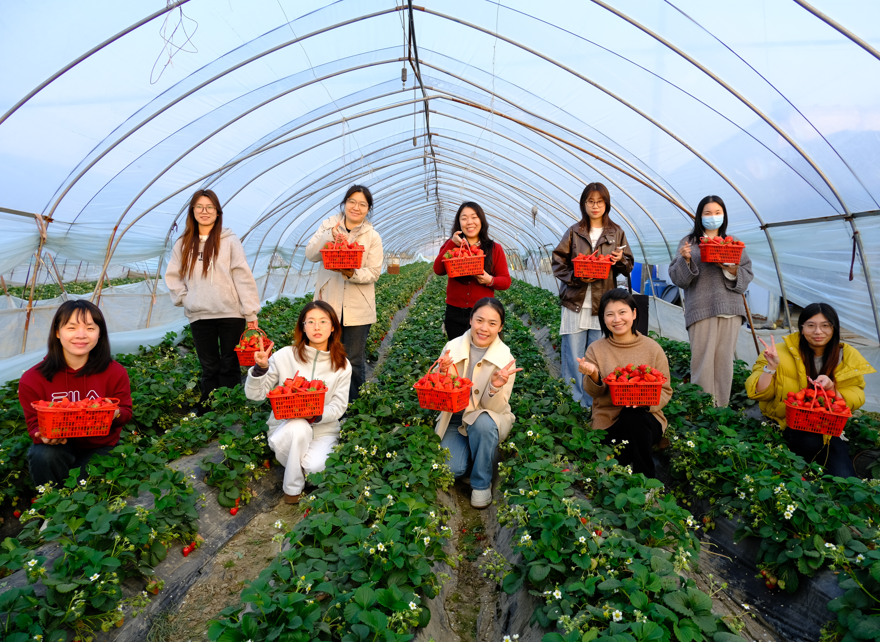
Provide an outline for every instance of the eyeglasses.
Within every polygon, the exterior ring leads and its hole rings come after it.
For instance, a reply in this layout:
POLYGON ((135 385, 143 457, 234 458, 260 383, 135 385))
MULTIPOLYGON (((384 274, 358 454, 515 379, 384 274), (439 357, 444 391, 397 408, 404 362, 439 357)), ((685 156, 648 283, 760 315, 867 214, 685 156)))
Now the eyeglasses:
POLYGON ((318 320, 310 319, 304 322, 305 327, 313 328, 316 326, 320 326, 322 327, 327 325, 331 325, 331 321, 328 319, 322 319, 318 320))
POLYGON ((834 328, 833 324, 827 323, 817 324, 809 322, 804 324, 803 329, 809 332, 815 331, 817 328, 826 333, 832 332, 834 328))
POLYGON ((212 205, 202 205, 198 204, 194 206, 194 211, 201 212, 214 213, 217 209, 212 205))
POLYGON ((367 202, 363 201, 357 201, 353 199, 347 199, 346 204, 350 207, 361 209, 368 209, 369 206, 367 202))
POLYGON ((604 206, 605 204, 604 200, 600 200, 596 201, 592 200, 588 200, 586 203, 591 206, 604 206))

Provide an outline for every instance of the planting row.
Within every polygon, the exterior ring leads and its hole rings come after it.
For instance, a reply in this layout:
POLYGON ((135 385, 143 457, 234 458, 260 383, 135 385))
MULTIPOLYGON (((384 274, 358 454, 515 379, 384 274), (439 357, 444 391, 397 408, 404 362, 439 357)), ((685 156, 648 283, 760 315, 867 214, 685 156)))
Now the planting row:
MULTIPOLYGON (((876 547, 880 517, 879 480, 824 476, 819 462, 808 463, 790 451, 774 424, 749 418, 741 409, 754 403, 745 396, 744 382, 750 370, 744 362, 737 362, 730 408, 714 408, 710 397, 697 386, 673 379, 674 395, 664 411, 670 423, 666 434, 672 446, 663 455, 676 482, 674 493, 684 503, 702 507, 701 519, 710 529, 719 515, 737 521, 736 540, 754 536, 760 543, 757 563, 769 590, 796 591, 802 580, 827 567, 844 570, 839 577, 846 596, 834 600, 828 607, 839 616, 837 633, 844 639, 875 639, 880 630, 880 551, 876 547)), ((846 426, 851 456, 880 446, 880 424, 867 414, 857 413, 846 426)), ((524 311, 550 317, 549 309, 559 309, 553 294, 517 281, 511 289, 524 311)), ((688 372, 690 353, 688 344, 658 338, 668 356, 672 371, 681 374, 688 372)))
MULTIPOLYGON (((3 443, 0 447, 0 466, 7 480, 2 495, 23 510, 16 512, 25 524, 17 539, 5 539, 0 557, 0 574, 25 568, 30 586, 8 590, 0 595, 0 628, 10 640, 28 639, 37 634, 53 640, 67 640, 70 628, 78 638, 120 622, 124 612, 136 613, 146 602, 146 594, 125 598, 118 585, 129 577, 147 577, 150 591, 162 586, 151 569, 167 555, 173 540, 198 546, 196 496, 187 475, 166 467, 170 460, 196 451, 218 436, 224 456, 217 464, 206 458, 200 466, 207 472, 207 483, 218 488, 218 501, 234 513, 239 502, 250 500, 248 484, 264 473, 270 462, 264 427, 269 405, 257 406, 247 401, 240 388, 218 390, 212 400, 212 411, 199 418, 186 412, 197 397, 198 364, 192 352, 182 356, 169 340, 143 356, 121 356, 117 359, 129 368, 135 400, 135 425, 129 425, 111 456, 91 459, 88 479, 78 483, 72 474, 64 488, 31 488, 24 457, 29 443, 12 384, 2 390, 3 443), (33 554, 40 543, 56 542, 61 556, 47 564, 45 556, 33 554), (127 499, 147 492, 153 494, 154 506, 149 510, 129 506, 127 499), (37 600, 34 588, 38 582, 48 589, 45 599, 37 600), (36 495, 33 505, 23 498, 36 495)), ((262 325, 269 329, 277 345, 287 345, 297 315, 310 296, 293 301, 283 300, 264 307, 262 325)), ((418 287, 413 278, 428 278, 424 266, 414 266, 405 275, 384 279, 383 289, 404 289, 411 294, 418 287)), ((381 314, 393 316, 401 297, 389 297, 381 314)))
MULTIPOLYGON (((62 295, 62 288, 56 283, 46 283, 35 286, 33 300, 43 300, 56 298, 62 295)), ((69 282, 64 284, 64 293, 81 295, 93 292, 97 286, 98 281, 85 281, 81 282, 69 282)), ((30 297, 30 286, 10 286, 5 289, 8 294, 15 297, 26 299, 30 297)), ((118 278, 105 280, 105 287, 125 285, 141 282, 145 278, 118 278)))

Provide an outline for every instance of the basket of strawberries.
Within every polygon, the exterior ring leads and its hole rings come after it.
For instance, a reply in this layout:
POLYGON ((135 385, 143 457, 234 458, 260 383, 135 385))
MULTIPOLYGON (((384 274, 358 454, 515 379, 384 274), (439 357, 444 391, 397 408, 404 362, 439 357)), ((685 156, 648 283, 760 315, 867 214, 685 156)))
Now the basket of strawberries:
POLYGON ((851 411, 840 393, 832 394, 814 384, 813 388, 808 387, 796 392, 789 392, 785 401, 786 409, 785 413, 787 426, 793 429, 826 435, 830 440, 831 436, 839 437, 842 433, 846 423, 851 415, 851 411))
POLYGON ((119 405, 119 400, 114 398, 101 398, 70 401, 66 396, 56 401, 33 401, 31 405, 37 413, 40 436, 49 439, 106 436, 110 431, 112 423, 119 405))
POLYGON ((444 254, 443 263, 450 278, 475 275, 480 275, 484 273, 484 263, 485 257, 481 248, 470 246, 466 239, 463 238, 460 246, 448 251, 444 254))
POLYGON ((298 370, 293 378, 285 379, 284 384, 276 387, 269 392, 268 396, 275 418, 281 420, 296 418, 309 418, 322 415, 327 387, 322 380, 316 379, 311 381, 299 375, 298 370))
POLYGON ((327 242, 321 250, 323 265, 325 269, 357 269, 361 268, 365 247, 357 242, 348 243, 342 240, 335 242, 327 242))
POLYGON ((417 390, 420 408, 438 411, 458 412, 464 410, 468 406, 471 389, 473 385, 472 381, 467 378, 458 376, 457 369, 455 375, 451 375, 432 371, 439 362, 439 358, 429 369, 427 374, 412 386, 417 390))
POLYGON ((618 406, 654 406, 659 404, 663 385, 666 381, 665 377, 660 371, 645 364, 636 367, 632 363, 617 368, 604 378, 610 393, 612 404, 618 406))
POLYGON ((611 266, 613 261, 611 255, 599 255, 598 249, 589 256, 579 253, 572 261, 574 268, 574 276, 580 278, 606 279, 609 275, 611 266))
POLYGON ((242 335, 239 342, 234 349, 237 355, 240 366, 249 367, 255 365, 254 353, 257 351, 264 351, 271 353, 274 343, 268 339, 268 337, 264 331, 259 329, 247 329, 242 335))
POLYGON ((718 236, 714 237, 701 237, 699 246, 701 261, 707 263, 720 263, 739 264, 745 245, 742 241, 737 240, 730 236, 725 237, 718 236))

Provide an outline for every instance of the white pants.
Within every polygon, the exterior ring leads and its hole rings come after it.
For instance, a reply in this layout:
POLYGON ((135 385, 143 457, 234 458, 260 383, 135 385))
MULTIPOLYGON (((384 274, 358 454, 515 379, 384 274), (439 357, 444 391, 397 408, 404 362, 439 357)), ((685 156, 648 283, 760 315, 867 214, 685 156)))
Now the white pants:
POLYGON ((299 495, 305 486, 305 475, 324 471, 326 461, 333 447, 338 441, 338 435, 327 435, 314 438, 312 426, 304 419, 289 419, 270 429, 267 439, 269 446, 275 454, 276 458, 285 468, 283 483, 283 491, 289 495, 299 495))

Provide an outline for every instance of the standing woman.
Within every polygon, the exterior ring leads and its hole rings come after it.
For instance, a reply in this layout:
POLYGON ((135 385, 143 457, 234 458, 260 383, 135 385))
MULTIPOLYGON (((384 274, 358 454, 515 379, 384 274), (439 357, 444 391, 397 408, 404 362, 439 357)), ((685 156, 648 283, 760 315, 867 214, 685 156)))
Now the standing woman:
POLYGON ((691 347, 691 382, 697 384, 714 397, 716 407, 728 406, 733 376, 734 354, 738 335, 746 314, 743 295, 753 278, 751 262, 744 248, 739 265, 707 263, 701 262, 699 246, 701 237, 726 237, 728 222, 726 207, 719 196, 707 196, 700 201, 694 221, 694 230, 679 243, 678 255, 669 267, 670 280, 683 290, 686 310, 685 319, 691 347))
POLYGON ((441 373, 447 371, 454 365, 459 373, 474 381, 467 409, 458 413, 440 412, 435 430, 441 439, 441 447, 449 449, 451 455, 450 468, 456 478, 469 477, 472 489, 471 506, 478 509, 488 508, 492 501, 491 485, 494 469, 494 460, 498 444, 506 439, 515 419, 509 404, 516 373, 523 369, 515 367, 515 360, 499 335, 505 323, 505 309, 494 297, 486 297, 476 302, 471 312, 470 327, 461 336, 451 339, 444 347, 439 365, 441 373))
POLYGON ((324 301, 330 304, 340 320, 342 328, 341 339, 352 368, 349 402, 358 399, 360 388, 366 380, 366 343, 371 325, 377 321, 374 284, 380 276, 383 259, 383 249, 382 240, 367 217, 373 208, 373 198, 369 189, 361 185, 353 185, 347 191, 340 205, 342 212, 323 221, 319 228, 306 247, 306 258, 313 262, 322 262, 321 250, 327 242, 342 240, 361 244, 365 247, 361 269, 325 269, 322 263, 319 269, 315 289, 315 300, 324 301))
POLYGON ((22 375, 19 386, 19 398, 24 414, 29 434, 33 442, 28 451, 28 463, 33 483, 38 486, 51 482, 57 487, 62 486, 72 468, 80 468, 80 480, 88 477, 85 467, 93 455, 107 455, 118 443, 122 427, 132 418, 132 402, 129 378, 126 369, 112 358, 105 320, 99 308, 85 299, 62 302, 53 318, 46 357, 22 375), (37 401, 59 401, 65 397, 71 402, 100 398, 117 398, 120 402, 109 433, 105 436, 47 439, 40 434, 37 413, 30 404, 37 401))
POLYGON ((183 307, 191 327, 193 340, 202 370, 200 412, 206 411, 210 393, 220 387, 232 388, 241 383, 240 367, 234 349, 246 327, 253 329, 258 327, 257 315, 260 309, 258 290, 241 243, 232 231, 222 227, 223 212, 218 198, 212 190, 199 190, 191 197, 184 234, 175 244, 164 278, 174 304, 183 307))
POLYGON ((481 206, 474 202, 464 202, 458 209, 452 227, 451 238, 444 243, 434 263, 434 271, 438 276, 447 274, 443 258, 445 253, 462 245, 463 236, 471 246, 481 248, 485 257, 483 275, 450 278, 447 284, 446 309, 444 325, 448 339, 451 340, 464 334, 470 327, 471 314, 475 303, 485 297, 494 297, 495 290, 507 290, 511 283, 506 257, 501 245, 489 237, 489 229, 485 214, 481 206))
POLYGON ((783 429, 783 436, 792 451, 809 462, 814 462, 826 467, 829 474, 844 477, 856 476, 855 470, 845 442, 839 437, 831 437, 829 443, 825 445, 822 435, 788 428, 785 419, 785 401, 789 392, 796 393, 814 382, 832 397, 841 397, 852 412, 865 403, 865 374, 877 372, 853 347, 841 341, 839 318, 833 307, 826 303, 813 303, 804 308, 798 320, 799 331, 783 338, 784 345, 778 351, 772 334, 770 346, 761 340, 766 349, 753 366, 753 371, 746 382, 746 390, 749 397, 758 401, 764 415, 776 421, 783 429))
POLYGON ((601 324, 598 316, 600 300, 605 292, 616 287, 616 276, 629 275, 633 267, 634 261, 623 230, 610 219, 611 204, 609 190, 602 183, 591 183, 583 190, 579 203, 582 219, 569 228, 552 254, 552 267, 554 275, 560 282, 559 293, 562 310, 560 333, 562 340, 561 352, 563 380, 570 384, 573 398, 584 407, 591 407, 592 400, 579 383, 578 360, 584 356, 589 345, 601 337, 601 324), (579 254, 589 255, 597 250, 600 255, 610 255, 613 262, 609 275, 605 280, 575 277, 572 260, 579 254))
POLYGON ((632 473, 642 473, 649 477, 656 477, 652 454, 653 446, 659 442, 668 423, 662 410, 672 397, 668 359, 658 343, 649 337, 639 334, 634 324, 637 315, 636 302, 625 289, 614 289, 606 292, 601 299, 599 309, 603 338, 591 344, 584 358, 578 360, 584 388, 593 399, 592 429, 607 431, 602 442, 622 449, 616 457, 620 465, 632 465, 632 473), (616 368, 630 363, 649 366, 661 372, 667 380, 662 387, 659 404, 651 407, 624 407, 612 405, 609 388, 603 379, 616 368))
POLYGON ((285 468, 283 487, 286 503, 295 504, 299 502, 305 483, 305 475, 322 471, 333 447, 338 441, 340 430, 339 419, 347 408, 352 371, 341 342, 342 328, 332 307, 324 301, 313 301, 304 306, 299 316, 294 332, 294 344, 281 349, 270 357, 267 352, 257 351, 254 356, 256 364, 249 369, 245 387, 246 396, 253 401, 264 401, 272 389, 298 373, 311 381, 321 379, 327 387, 322 414, 313 417, 278 420, 272 415, 269 419, 267 440, 277 459, 285 468))

